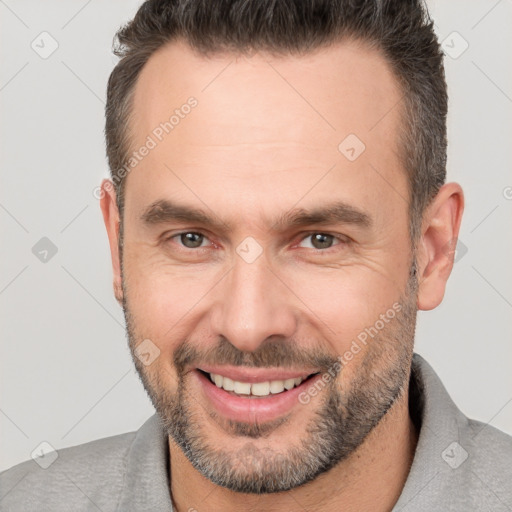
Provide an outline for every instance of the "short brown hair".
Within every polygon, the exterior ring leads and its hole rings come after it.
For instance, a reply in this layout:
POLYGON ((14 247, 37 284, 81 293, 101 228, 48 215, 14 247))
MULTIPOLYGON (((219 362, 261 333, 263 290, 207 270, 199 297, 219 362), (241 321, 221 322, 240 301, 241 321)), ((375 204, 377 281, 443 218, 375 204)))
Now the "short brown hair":
POLYGON ((171 41, 181 39, 206 56, 221 51, 244 53, 260 50, 282 55, 301 54, 346 38, 362 40, 381 51, 391 66, 403 92, 400 108, 403 122, 399 138, 400 156, 408 176, 410 196, 409 208, 411 240, 414 244, 420 233, 421 221, 424 210, 446 179, 446 130, 447 94, 442 55, 427 8, 421 0, 147 0, 140 7, 133 20, 119 30, 114 51, 120 60, 112 72, 108 82, 105 131, 107 155, 121 216, 124 204, 124 176, 117 171, 123 168, 130 148, 129 122, 134 87, 142 68, 154 52, 171 41))

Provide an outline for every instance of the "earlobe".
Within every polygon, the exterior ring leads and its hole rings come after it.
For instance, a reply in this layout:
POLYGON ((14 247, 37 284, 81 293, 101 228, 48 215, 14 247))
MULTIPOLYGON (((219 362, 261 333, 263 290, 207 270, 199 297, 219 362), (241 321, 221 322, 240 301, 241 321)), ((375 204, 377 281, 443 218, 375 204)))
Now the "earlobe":
POLYGON ((101 190, 100 205, 108 237, 111 254, 112 267, 113 271, 113 282, 114 294, 117 300, 121 305, 123 299, 119 245, 120 218, 116 200, 116 192, 112 181, 104 179, 101 184, 101 190))
POLYGON ((114 278, 113 284, 114 294, 116 299, 121 306, 123 305, 123 293, 122 286, 121 282, 115 279, 114 278))
POLYGON ((422 229, 422 235, 417 247, 418 275, 419 286, 418 293, 418 310, 431 310, 438 306, 443 299, 447 281, 452 271, 456 246, 464 207, 464 200, 462 188, 456 183, 448 183, 441 188, 425 213, 422 229))

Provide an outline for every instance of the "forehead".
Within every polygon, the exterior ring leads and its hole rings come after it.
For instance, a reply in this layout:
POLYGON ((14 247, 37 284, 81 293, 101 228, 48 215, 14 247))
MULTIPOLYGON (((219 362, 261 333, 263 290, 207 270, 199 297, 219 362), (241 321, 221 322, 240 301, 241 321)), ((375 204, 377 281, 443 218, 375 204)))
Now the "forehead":
MULTIPOLYGON (((150 136, 157 144, 127 177, 127 202, 130 195, 141 207, 159 198, 158 194, 170 196, 186 181, 187 187, 213 199, 222 192, 228 202, 231 195, 244 196, 246 205, 259 204, 262 196, 272 194, 278 189, 296 199, 331 169, 335 168, 316 190, 332 191, 333 179, 339 186, 359 180, 362 196, 383 194, 376 189, 386 181, 399 182, 395 188, 404 188, 405 178, 400 166, 398 141, 402 92, 386 60, 376 51, 356 41, 347 41, 303 55, 277 56, 258 52, 249 58, 229 53, 222 53, 206 57, 198 54, 182 41, 176 41, 158 50, 145 64, 135 87, 130 124, 132 150, 140 148, 150 136), (355 151, 365 150, 358 159, 352 161, 342 151, 355 143, 355 151), (164 133, 158 132, 175 113, 173 128, 164 133), (196 107, 182 109, 192 96, 196 102, 196 107), (156 141, 155 130, 163 136, 156 141), (218 184, 209 190, 207 184, 218 184)), ((393 194, 392 190, 384 189, 385 194, 393 194)))
MULTIPOLYGON (((152 55, 140 73, 135 89, 133 111, 138 128, 148 132, 166 116, 193 95, 202 99, 200 111, 205 115, 216 115, 215 124, 227 126, 233 123, 242 128, 254 115, 252 142, 263 139, 267 131, 255 123, 263 117, 275 127, 285 125, 287 129, 283 135, 296 133, 290 125, 301 126, 295 115, 300 112, 311 126, 320 130, 318 136, 323 139, 337 131, 336 138, 347 129, 364 134, 401 99, 401 94, 397 81, 384 57, 375 49, 360 41, 351 40, 316 50, 308 54, 275 56, 265 53, 256 53, 250 58, 231 53, 218 53, 207 57, 199 54, 182 41, 171 42, 152 55), (242 111, 236 109, 240 106, 244 107, 242 111)), ((225 142, 225 133, 216 138, 216 133, 204 126, 201 131, 199 122, 193 126, 196 133, 211 142, 225 142)), ((232 134, 230 142, 243 141, 246 134, 240 131, 238 139, 232 134)), ((392 116, 387 116, 388 125, 394 121, 392 116)), ((309 136, 316 138, 311 129, 309 136)))

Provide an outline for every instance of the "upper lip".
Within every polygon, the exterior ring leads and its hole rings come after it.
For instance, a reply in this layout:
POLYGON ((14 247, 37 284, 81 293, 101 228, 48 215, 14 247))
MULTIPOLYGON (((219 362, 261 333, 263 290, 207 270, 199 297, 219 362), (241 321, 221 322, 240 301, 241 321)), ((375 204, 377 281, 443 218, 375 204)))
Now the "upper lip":
POLYGON ((235 381, 251 383, 263 382, 277 380, 285 380, 293 378, 305 378, 315 373, 318 373, 318 370, 312 369, 288 370, 276 368, 273 369, 225 366, 201 365, 198 369, 207 373, 211 373, 227 377, 235 381))

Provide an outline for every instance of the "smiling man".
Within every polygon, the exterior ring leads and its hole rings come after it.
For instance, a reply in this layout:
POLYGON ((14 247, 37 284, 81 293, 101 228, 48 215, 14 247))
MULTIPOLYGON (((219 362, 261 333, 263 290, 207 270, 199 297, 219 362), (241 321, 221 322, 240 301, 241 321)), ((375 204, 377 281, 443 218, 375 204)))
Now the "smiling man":
POLYGON ((5 510, 80 510, 154 510, 188 512, 274 511, 511 510, 512 439, 495 429, 462 415, 427 362, 413 352, 416 310, 431 310, 441 303, 452 265, 463 208, 463 194, 459 184, 445 183, 447 98, 441 54, 431 21, 420 2, 376 1, 148 1, 118 34, 120 59, 109 80, 106 120, 107 151, 113 179, 103 181, 101 206, 110 244, 116 297, 124 310, 132 358, 157 413, 138 431, 60 451, 59 459, 46 472, 24 463, 3 474, 2 485, 17 488, 4 498, 5 510))

